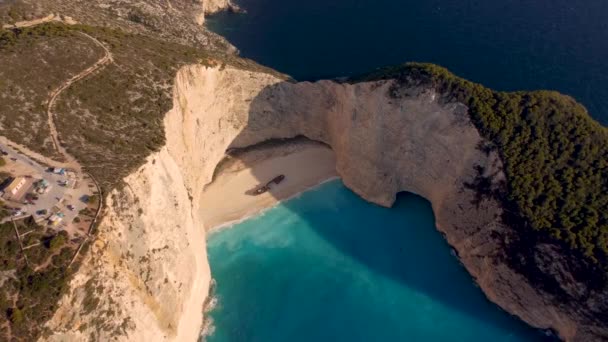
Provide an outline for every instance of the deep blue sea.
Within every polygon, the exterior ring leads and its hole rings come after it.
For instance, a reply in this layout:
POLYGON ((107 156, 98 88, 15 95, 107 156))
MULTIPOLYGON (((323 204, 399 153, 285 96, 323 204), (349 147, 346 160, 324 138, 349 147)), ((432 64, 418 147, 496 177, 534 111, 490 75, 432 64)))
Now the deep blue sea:
POLYGON ((419 341, 429 342, 460 341, 471 342, 540 341, 549 340, 546 336, 510 316, 488 301, 452 253, 450 248, 434 226, 434 218, 430 203, 412 194, 400 194, 394 208, 388 209, 369 204, 343 186, 342 181, 336 180, 324 184, 247 221, 212 234, 208 239, 208 254, 213 276, 217 283, 215 294, 218 306, 210 313, 216 331, 206 338, 208 342, 252 342, 419 341))
POLYGON ((593 117, 604 125, 608 125, 608 1, 603 0, 293 0, 236 0, 249 14, 222 14, 208 19, 207 24, 211 29, 228 38, 245 56, 290 75, 299 80, 312 80, 357 74, 379 67, 411 61, 432 62, 445 66, 458 75, 498 90, 519 90, 552 89, 571 95, 586 106, 593 117))

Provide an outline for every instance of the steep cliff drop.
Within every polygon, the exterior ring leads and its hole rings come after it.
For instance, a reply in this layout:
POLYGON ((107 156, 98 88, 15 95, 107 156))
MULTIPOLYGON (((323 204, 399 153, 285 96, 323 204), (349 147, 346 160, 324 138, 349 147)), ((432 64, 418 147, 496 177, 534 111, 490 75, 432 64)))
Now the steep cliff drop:
POLYGON ((150 156, 146 164, 125 179, 123 189, 110 194, 107 200, 109 210, 100 229, 100 234, 81 271, 71 285, 71 291, 48 326, 52 332, 48 340, 150 340, 194 341, 203 322, 203 306, 211 278, 205 247, 205 229, 203 190, 213 179, 214 170, 229 149, 245 147, 269 140, 300 136, 329 145, 335 153, 337 171, 347 186, 368 201, 390 207, 399 191, 409 191, 425 197, 432 203, 438 227, 457 251, 461 260, 491 300, 535 327, 556 329, 565 340, 577 335, 577 325, 560 309, 554 306, 502 261, 501 241, 512 232, 500 223, 501 207, 493 198, 480 196, 474 185, 482 178, 491 187, 498 186, 504 178, 501 161, 496 154, 479 147, 485 143, 471 122, 463 105, 445 102, 434 90, 423 88, 400 89, 398 96, 390 95, 391 80, 351 84, 342 84, 330 81, 290 83, 268 74, 223 67, 187 66, 178 73, 174 93, 174 106, 164 119, 167 143, 162 150, 150 156))

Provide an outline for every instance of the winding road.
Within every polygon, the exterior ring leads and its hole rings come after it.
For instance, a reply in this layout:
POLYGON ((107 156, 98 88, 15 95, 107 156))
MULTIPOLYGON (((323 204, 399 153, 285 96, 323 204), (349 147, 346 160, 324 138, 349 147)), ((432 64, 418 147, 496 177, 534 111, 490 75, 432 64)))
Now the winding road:
POLYGON ((97 45, 103 49, 105 53, 104 56, 91 66, 69 79, 51 93, 47 109, 48 123, 52 140, 56 151, 64 157, 66 163, 81 177, 86 173, 94 183, 98 192, 99 201, 97 210, 92 220, 85 238, 80 245, 69 263, 68 268, 73 264, 86 242, 91 237, 91 233, 100 214, 103 203, 103 195, 100 187, 94 176, 87 172, 83 172, 81 165, 73 156, 69 154, 60 141, 54 119, 53 108, 59 95, 73 84, 83 79, 107 65, 113 62, 113 55, 105 45, 95 38, 83 32, 78 32, 82 35, 93 41, 97 45))
POLYGON ((92 41, 104 50, 105 55, 93 65, 66 81, 51 93, 47 108, 48 122, 51 137, 56 151, 62 155, 69 167, 73 169, 77 172, 81 172, 82 168, 75 158, 67 152, 67 150, 61 145, 54 119, 53 108, 59 95, 73 84, 99 70, 106 65, 113 62, 113 57, 108 48, 95 38, 83 32, 78 32, 92 41))

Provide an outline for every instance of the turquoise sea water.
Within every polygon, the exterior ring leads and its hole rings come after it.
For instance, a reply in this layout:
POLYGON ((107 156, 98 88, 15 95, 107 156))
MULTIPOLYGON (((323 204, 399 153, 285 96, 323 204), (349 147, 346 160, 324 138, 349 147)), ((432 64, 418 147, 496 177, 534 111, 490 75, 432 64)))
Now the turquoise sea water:
POLYGON ((608 1, 604 0, 327 0, 237 0, 249 13, 244 15, 223 14, 207 19, 207 26, 226 37, 247 57, 293 76, 300 81, 351 75, 369 71, 378 67, 411 61, 430 62, 442 65, 461 76, 499 90, 553 89, 573 96, 588 108, 592 116, 605 125, 608 121, 608 1))
POLYGON ((210 315, 214 321, 215 333, 207 338, 208 342, 343 341, 494 341, 540 341, 548 338, 540 332, 530 328, 489 302, 475 285, 434 226, 433 212, 428 201, 411 194, 401 194, 392 210, 366 203, 336 180, 324 184, 276 207, 259 216, 213 234, 208 238, 208 253, 213 276, 217 283, 215 295, 219 303, 210 315))

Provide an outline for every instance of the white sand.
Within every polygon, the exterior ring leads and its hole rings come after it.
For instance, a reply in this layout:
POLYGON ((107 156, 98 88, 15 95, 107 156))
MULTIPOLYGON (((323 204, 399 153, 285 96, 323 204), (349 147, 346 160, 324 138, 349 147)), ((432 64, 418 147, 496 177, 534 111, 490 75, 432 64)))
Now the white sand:
POLYGON ((207 186, 201 197, 201 213, 206 230, 250 216, 283 200, 314 186, 326 180, 337 176, 335 169, 335 157, 332 150, 322 145, 308 143, 302 145, 273 148, 267 150, 248 152, 232 161, 220 171, 213 183, 207 186), (285 175, 285 179, 278 185, 272 185, 270 191, 256 196, 246 194, 246 192, 268 182, 280 174, 285 175))

